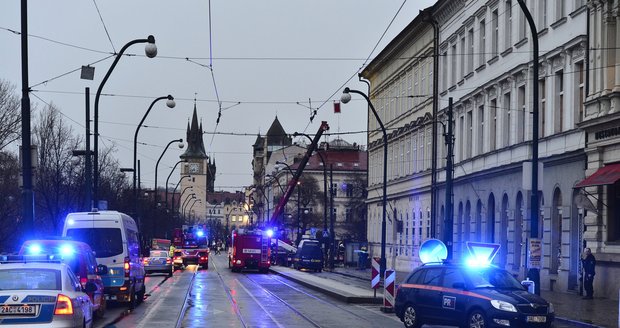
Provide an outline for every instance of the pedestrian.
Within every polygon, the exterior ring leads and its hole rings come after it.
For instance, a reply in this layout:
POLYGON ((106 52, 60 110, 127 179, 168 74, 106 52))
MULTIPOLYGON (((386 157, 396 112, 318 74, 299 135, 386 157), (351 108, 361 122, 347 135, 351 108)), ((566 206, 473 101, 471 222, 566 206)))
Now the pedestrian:
POLYGON ((582 299, 593 299, 593 282, 595 271, 596 260, 594 256, 591 252, 591 248, 585 248, 582 257, 583 274, 584 284, 584 288, 586 292, 586 296, 582 299))

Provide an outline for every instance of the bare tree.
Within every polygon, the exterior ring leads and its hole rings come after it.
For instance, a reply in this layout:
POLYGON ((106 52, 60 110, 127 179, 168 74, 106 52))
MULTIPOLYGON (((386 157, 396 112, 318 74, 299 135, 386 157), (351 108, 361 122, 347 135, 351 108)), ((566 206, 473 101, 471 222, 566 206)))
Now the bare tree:
POLYGON ((0 252, 8 252, 16 249, 18 240, 18 230, 21 212, 20 201, 20 192, 18 182, 20 169, 18 160, 15 154, 4 152, 0 152, 0 252))
POLYGON ((72 128, 65 123, 62 116, 56 107, 49 105, 39 113, 38 120, 33 130, 34 138, 34 144, 38 145, 38 166, 36 170, 34 192, 35 190, 36 217, 39 234, 58 234, 66 213, 76 211, 81 198, 81 184, 75 179, 76 173, 72 159, 71 150, 76 149, 80 146, 80 140, 72 134, 72 128))
POLYGON ((359 177, 354 177, 343 184, 344 190, 348 197, 346 204, 346 206, 349 210, 348 216, 345 219, 341 226, 343 233, 342 239, 349 239, 355 241, 365 241, 367 238, 367 207, 365 201, 367 194, 366 181, 359 177))
POLYGON ((20 106, 20 99, 15 92, 15 86, 12 85, 7 81, 0 79, 0 151, 8 145, 20 138, 21 117, 20 106))

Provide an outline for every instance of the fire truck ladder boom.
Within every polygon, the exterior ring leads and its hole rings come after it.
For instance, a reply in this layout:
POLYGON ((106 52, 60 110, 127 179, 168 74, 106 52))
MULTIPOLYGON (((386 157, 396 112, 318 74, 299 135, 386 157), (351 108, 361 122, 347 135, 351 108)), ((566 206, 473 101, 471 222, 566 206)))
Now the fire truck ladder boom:
POLYGON ((275 223, 277 219, 281 216, 285 205, 288 201, 293 192, 306 165, 309 159, 313 152, 316 148, 321 137, 325 131, 329 130, 329 126, 326 121, 322 121, 321 125, 308 148, 306 153, 299 163, 298 167, 291 180, 290 180, 286 190, 283 196, 275 208, 271 220, 271 224, 275 223))

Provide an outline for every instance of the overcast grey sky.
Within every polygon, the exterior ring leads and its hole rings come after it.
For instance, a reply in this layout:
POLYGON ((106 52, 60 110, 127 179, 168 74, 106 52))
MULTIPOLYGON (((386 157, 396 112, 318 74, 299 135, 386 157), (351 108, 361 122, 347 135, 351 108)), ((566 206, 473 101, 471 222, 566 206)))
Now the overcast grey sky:
MULTIPOLYGON (((41 110, 47 102, 56 105, 77 133, 84 134, 84 88, 90 87, 92 112, 96 90, 113 60, 109 56, 131 40, 155 35, 159 55, 153 59, 145 58, 142 44, 131 46, 125 53, 138 55, 122 57, 102 91, 99 117, 100 147, 116 144, 121 167, 132 167, 134 133, 139 122, 154 98, 171 94, 176 98, 176 108, 168 109, 163 101, 157 103, 149 115, 139 133, 138 157, 141 161, 143 186, 153 187, 155 163, 169 141, 185 137, 185 130, 196 96, 198 114, 203 123, 205 147, 217 164, 216 190, 238 190, 251 183, 251 147, 258 132, 265 133, 277 115, 288 134, 297 131, 314 134, 323 120, 328 122, 332 133, 352 132, 341 136, 345 140, 366 145, 365 131, 367 122, 365 101, 357 99, 342 107, 342 114, 334 114, 332 102, 340 98, 343 85, 366 91, 366 85, 358 81, 356 74, 369 56, 374 57, 424 8, 432 5, 434 1, 372 0, 214 0, 210 1, 112 0, 30 0, 28 5, 29 53, 29 80, 33 90, 32 100, 41 110), (81 80, 79 71, 60 76, 96 61, 94 81, 81 80), (216 126, 220 99, 222 111, 220 123, 216 126), (308 120, 313 109, 319 109, 312 123, 308 120), (386 33, 376 50, 371 52, 385 31, 386 33)), ((21 84, 20 36, 10 31, 20 31, 20 0, 1 0, 0 5, 0 77, 14 84, 19 92, 21 84)), ((181 152, 177 147, 170 147, 159 166, 159 177, 167 176, 181 152)))

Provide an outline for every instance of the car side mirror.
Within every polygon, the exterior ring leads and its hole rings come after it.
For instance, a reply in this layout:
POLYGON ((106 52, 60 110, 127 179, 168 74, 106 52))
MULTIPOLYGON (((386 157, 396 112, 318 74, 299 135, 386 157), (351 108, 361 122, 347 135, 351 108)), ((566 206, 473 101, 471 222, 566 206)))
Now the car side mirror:
POLYGON ((108 267, 106 265, 100 264, 97 266, 96 273, 99 275, 106 275, 108 272, 108 267))
POLYGON ((83 289, 84 292, 89 293, 95 292, 97 289, 97 285, 92 282, 88 281, 90 282, 87 282, 83 289))
POLYGON ((463 289, 464 291, 465 287, 465 283, 461 282, 456 282, 454 283, 453 283, 452 287, 455 289, 463 289))

